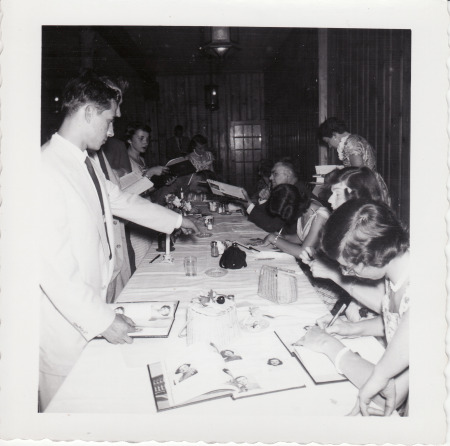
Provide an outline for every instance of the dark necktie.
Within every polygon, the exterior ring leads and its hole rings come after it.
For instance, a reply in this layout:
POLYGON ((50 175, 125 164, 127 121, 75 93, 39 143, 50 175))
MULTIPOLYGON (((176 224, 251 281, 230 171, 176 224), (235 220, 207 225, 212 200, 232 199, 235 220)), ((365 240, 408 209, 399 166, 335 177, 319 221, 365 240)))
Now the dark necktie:
POLYGON ((107 168, 104 157, 105 156, 102 150, 101 149, 98 153, 98 157, 100 164, 101 167, 106 179, 109 180, 110 180, 107 168))
POLYGON ((109 249, 109 259, 111 259, 112 258, 112 254, 107 230, 106 222, 104 218, 105 214, 104 208, 104 204, 101 190, 99 181, 97 177, 91 162, 90 158, 86 155, 85 162, 86 166, 95 186, 99 199, 102 211, 102 214, 104 222, 106 235, 107 240, 109 249))
MULTIPOLYGON (((129 225, 125 225, 124 230, 125 234, 125 238, 128 251, 128 255, 130 266, 130 270, 132 275, 136 270, 135 263, 135 255, 134 250, 132 246, 130 234, 130 230, 128 226, 129 225)), ((105 156, 103 150, 98 151, 98 158, 103 172, 107 180, 110 180, 105 160, 105 156)))

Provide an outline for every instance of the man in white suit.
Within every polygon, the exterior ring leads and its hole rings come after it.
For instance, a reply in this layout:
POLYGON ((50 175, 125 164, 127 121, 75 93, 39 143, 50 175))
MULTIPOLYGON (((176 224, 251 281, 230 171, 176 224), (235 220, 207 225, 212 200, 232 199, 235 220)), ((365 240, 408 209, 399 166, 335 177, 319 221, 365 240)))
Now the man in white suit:
POLYGON ((105 303, 107 290, 114 270, 115 246, 120 240, 114 240, 113 215, 126 219, 161 232, 169 233, 180 227, 190 230, 197 230, 194 223, 180 215, 137 196, 123 192, 114 184, 106 180, 98 164, 88 156, 87 149, 98 151, 108 136, 113 136, 113 119, 120 113, 121 91, 106 80, 89 71, 67 83, 62 102, 64 119, 60 129, 42 149, 41 214, 40 223, 41 267, 40 374, 39 388, 41 412, 45 409, 75 363, 88 341, 100 335, 112 343, 133 342, 127 334, 134 330, 133 321, 123 315, 117 314, 105 303))

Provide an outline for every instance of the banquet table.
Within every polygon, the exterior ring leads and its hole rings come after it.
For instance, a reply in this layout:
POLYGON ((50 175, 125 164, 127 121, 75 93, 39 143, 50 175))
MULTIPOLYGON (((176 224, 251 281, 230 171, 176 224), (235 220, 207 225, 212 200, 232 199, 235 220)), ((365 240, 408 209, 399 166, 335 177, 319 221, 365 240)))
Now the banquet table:
POLYGON ((249 306, 262 308, 264 313, 275 315, 293 313, 293 317, 274 317, 270 319, 270 326, 261 333, 245 333, 244 336, 261 336, 261 347, 265 338, 279 327, 289 324, 312 325, 320 317, 327 313, 326 307, 292 256, 265 248, 269 251, 260 253, 242 248, 246 253, 247 267, 237 270, 228 270, 224 277, 210 277, 204 273, 209 269, 218 267, 219 257, 211 257, 210 244, 212 240, 228 240, 248 244, 252 238, 263 238, 266 234, 237 212, 227 215, 214 213, 214 223, 212 231, 208 231, 200 218, 196 221, 203 232, 212 232, 212 237, 182 236, 175 244, 175 249, 172 253, 174 260, 173 264, 162 263, 160 258, 150 263, 157 253, 155 244, 150 249, 119 297, 117 302, 137 302, 149 300, 167 301, 180 300, 175 321, 168 338, 155 338, 135 339, 132 344, 113 345, 102 339, 95 339, 88 343, 77 363, 48 407, 46 412, 59 413, 136 414, 147 414, 153 422, 161 426, 168 426, 183 416, 208 418, 220 413, 221 416, 238 417, 246 421, 246 426, 256 426, 259 420, 274 416, 288 420, 301 416, 328 415, 344 416, 350 412, 356 402, 357 390, 349 381, 345 381, 316 385, 299 364, 298 373, 304 375, 306 386, 302 388, 267 394, 236 400, 221 398, 162 412, 157 412, 146 365, 162 359, 171 352, 185 348, 187 340, 179 335, 186 323, 186 313, 189 302, 200 294, 212 289, 220 293, 234 294, 240 321, 247 315, 249 306), (297 271, 298 298, 296 302, 286 305, 278 305, 257 295, 259 272, 263 264, 286 268, 297 271), (190 255, 198 258, 198 276, 187 277, 184 272, 183 258, 190 255))

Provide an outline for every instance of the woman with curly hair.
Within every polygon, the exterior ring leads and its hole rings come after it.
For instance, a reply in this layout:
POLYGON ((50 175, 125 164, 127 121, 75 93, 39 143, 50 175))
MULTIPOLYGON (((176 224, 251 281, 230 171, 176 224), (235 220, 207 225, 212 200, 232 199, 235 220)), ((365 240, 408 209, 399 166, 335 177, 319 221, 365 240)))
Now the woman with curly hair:
MULTIPOLYGON (((396 217, 393 211, 384 203, 364 200, 351 200, 341 205, 331 216, 324 227, 322 239, 322 248, 328 257, 338 263, 341 273, 328 268, 328 277, 350 292, 352 296, 356 298, 364 296, 364 303, 372 302, 374 308, 378 308, 379 316, 353 323, 338 319, 334 325, 327 327, 331 315, 318 321, 322 328, 312 327, 300 341, 300 344, 325 354, 334 362, 338 371, 348 377, 360 390, 355 412, 361 411, 365 416, 372 413, 368 406, 370 402, 377 394, 381 394, 385 399, 384 415, 389 415, 405 401, 408 391, 409 357, 409 238, 406 230, 396 217), (372 365, 344 346, 333 334, 351 337, 371 335, 384 337, 388 346, 383 356, 376 365, 372 365), (345 282, 344 277, 351 277, 364 280, 364 282, 345 282)), ((324 266, 313 261, 310 266, 314 275, 324 266)), ((325 277, 322 271, 319 277, 325 277)))

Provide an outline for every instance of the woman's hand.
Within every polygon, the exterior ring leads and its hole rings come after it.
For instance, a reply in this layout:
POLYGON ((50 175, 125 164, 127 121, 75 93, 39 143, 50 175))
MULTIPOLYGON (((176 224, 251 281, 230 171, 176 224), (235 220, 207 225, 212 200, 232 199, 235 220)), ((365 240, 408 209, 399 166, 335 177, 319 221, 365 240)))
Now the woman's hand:
POLYGON ((343 346, 341 342, 332 336, 327 333, 322 329, 317 326, 313 326, 307 330, 304 336, 294 343, 293 345, 300 345, 305 347, 311 350, 322 353, 331 355, 333 350, 339 351, 343 346))
POLYGON ((364 416, 376 415, 389 416, 392 414, 395 409, 396 403, 396 393, 395 382, 393 378, 387 378, 380 375, 377 371, 375 366, 374 371, 365 384, 360 388, 357 401, 355 406, 350 414, 354 416, 360 413, 364 416), (385 399, 385 406, 384 411, 375 408, 369 407, 371 401, 379 392, 385 399))
POLYGON ((169 168, 165 166, 155 166, 146 170, 144 174, 146 177, 150 179, 153 176, 159 176, 169 171, 169 168))
POLYGON ((316 259, 309 264, 311 272, 314 277, 330 279, 339 284, 341 278, 341 274, 337 269, 330 266, 324 262, 316 259))
POLYGON ((299 255, 299 259, 304 263, 307 265, 311 265, 311 264, 315 259, 316 253, 316 249, 312 247, 305 247, 299 255))
POLYGON ((330 313, 317 320, 317 325, 327 333, 330 334, 335 334, 346 337, 355 337, 360 335, 357 332, 357 326, 351 322, 347 322, 343 319, 339 318, 334 322, 332 326, 328 327, 327 326, 333 317, 330 313))
POLYGON ((261 245, 262 246, 267 246, 272 245, 276 237, 276 235, 272 233, 269 233, 264 239, 261 245))

